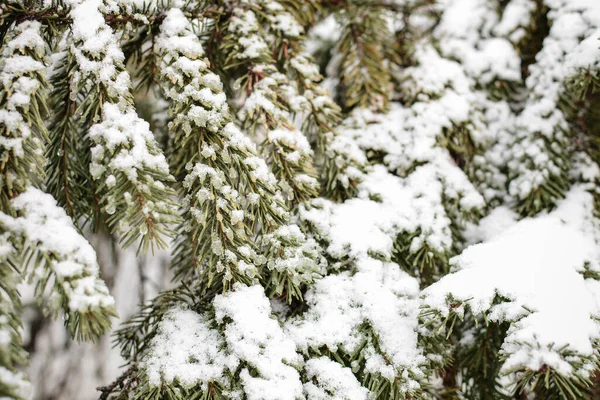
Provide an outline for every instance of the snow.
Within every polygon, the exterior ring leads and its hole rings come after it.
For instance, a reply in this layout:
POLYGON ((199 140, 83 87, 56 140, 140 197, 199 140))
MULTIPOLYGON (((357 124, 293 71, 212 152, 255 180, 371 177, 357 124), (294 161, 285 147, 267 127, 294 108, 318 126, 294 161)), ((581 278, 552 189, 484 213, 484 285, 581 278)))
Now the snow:
POLYGON ((12 243, 13 239, 9 230, 0 234, 0 261, 7 267, 0 270, 0 278, 2 282, 0 289, 0 354, 3 360, 3 364, 0 368, 0 384, 4 387, 9 384, 15 392, 20 393, 25 398, 29 399, 30 386, 23 374, 17 372, 12 369, 18 367, 21 359, 26 353, 19 348, 23 340, 24 333, 20 311, 21 303, 19 298, 16 302, 15 297, 20 295, 17 288, 23 279, 20 274, 9 266, 10 260, 17 260, 18 254, 12 243))
POLYGON ((346 255, 357 257, 373 252, 387 258, 391 257, 394 241, 398 234, 421 231, 413 240, 410 252, 415 252, 426 243, 431 249, 444 253, 452 246, 451 222, 444 207, 444 198, 460 199, 460 207, 465 210, 473 210, 482 206, 484 200, 467 182, 466 178, 458 169, 449 169, 447 165, 440 166, 433 163, 417 167, 406 179, 391 175, 383 166, 374 166, 372 172, 363 175, 363 181, 358 187, 358 196, 341 204, 336 204, 320 198, 307 205, 300 205, 300 218, 315 227, 318 234, 328 242, 327 251, 333 257, 340 258, 346 255))
MULTIPOLYGON (((165 193, 165 182, 171 179, 168 165, 157 144, 147 122, 139 117, 134 109, 133 98, 130 92, 130 77, 123 64, 124 55, 111 28, 106 24, 103 12, 107 12, 101 0, 71 0, 66 4, 71 6, 70 15, 73 21, 71 27, 72 35, 67 35, 68 51, 74 55, 78 67, 71 77, 71 87, 85 90, 100 90, 106 93, 100 108, 101 115, 97 116, 89 130, 89 136, 94 145, 91 150, 90 175, 98 182, 102 197, 103 211, 113 215, 118 207, 131 206, 133 197, 144 199, 144 206, 141 212, 146 218, 150 215, 161 224, 160 215, 174 214, 173 206, 168 198, 155 202, 151 200, 153 193, 165 193), (109 190, 115 183, 115 178, 119 186, 127 182, 126 188, 130 191, 117 194, 109 190)), ((131 230, 124 218, 115 225, 121 233, 131 230)), ((146 235, 148 227, 145 223, 139 229, 140 235, 146 235)))
MULTIPOLYGON (((575 356, 591 356, 594 351, 594 341, 600 337, 600 325, 592 317, 600 316, 600 305, 595 297, 596 293, 589 288, 582 274, 584 267, 597 271, 600 266, 600 253, 597 241, 583 229, 590 221, 593 210, 591 194, 576 186, 552 213, 522 220, 501 233, 492 236, 484 243, 469 247, 462 254, 451 260, 459 271, 446 276, 423 291, 426 304, 437 310, 443 315, 449 315, 451 304, 458 301, 465 305, 453 310, 461 314, 467 306, 474 315, 485 313, 488 320, 512 322, 502 348, 507 358, 502 368, 506 371, 522 368, 539 369, 545 364, 552 367, 565 376, 571 376, 577 372, 562 351, 569 350, 575 351, 575 356), (498 304, 492 303, 497 295, 506 299, 498 304)), ((583 371, 585 377, 590 371, 583 371)))
POLYGON ((320 248, 312 238, 307 238, 296 224, 285 225, 280 227, 272 233, 264 235, 262 238, 263 245, 268 246, 271 256, 267 258, 267 267, 271 270, 275 270, 281 272, 287 272, 292 278, 295 283, 299 283, 301 280, 310 282, 316 277, 320 277, 319 273, 323 273, 323 264, 318 261, 320 248))
MULTIPOLYGON (((425 49, 422 54, 422 65, 438 65, 449 73, 454 70, 456 72, 441 80, 439 84, 429 84, 422 88, 418 86, 422 81, 435 82, 426 77, 436 75, 435 70, 423 69, 419 68, 420 72, 412 83, 418 87, 409 97, 415 97, 420 100, 407 109, 395 103, 387 114, 375 114, 366 110, 356 110, 345 120, 341 134, 357 141, 358 145, 367 152, 371 150, 383 153, 383 161, 391 171, 403 175, 415 165, 427 162, 437 165, 440 174, 457 183, 461 180, 455 176, 461 172, 453 164, 449 153, 437 144, 446 129, 451 131, 458 126, 465 126, 474 141, 481 140, 480 127, 475 124, 480 115, 474 108, 476 97, 470 93, 467 80, 461 70, 443 67, 446 63, 434 52, 425 49), (440 93, 431 90, 444 88, 449 83, 453 86, 440 93), (432 98, 426 102, 427 97, 432 98)), ((457 190, 462 191, 473 191, 465 177, 457 190)))
POLYGON ((72 7, 70 13, 72 20, 71 30, 73 35, 69 37, 70 43, 70 50, 75 56, 81 73, 74 76, 73 84, 92 76, 105 86, 110 96, 117 97, 122 106, 126 105, 126 98, 129 91, 130 81, 128 73, 123 68, 118 68, 124 60, 124 56, 111 29, 106 24, 100 8, 103 4, 102 0, 69 0, 66 4, 72 7))
POLYGON ((415 50, 415 59, 418 60, 419 65, 406 68, 403 73, 403 78, 402 87, 404 95, 411 99, 427 100, 429 97, 434 98, 444 91, 448 87, 453 88, 463 94, 469 90, 469 82, 464 76, 460 64, 441 57, 433 47, 428 46, 418 46, 415 50))
POLYGON ((215 297, 213 301, 214 314, 208 312, 199 314, 192 310, 176 307, 167 312, 160 323, 158 333, 151 341, 150 349, 142 364, 150 385, 159 386, 177 381, 189 388, 199 384, 203 390, 207 390, 210 383, 218 383, 227 391, 232 390, 227 377, 239 374, 243 390, 248 399, 294 400, 302 396, 302 386, 299 373, 295 366, 301 365, 302 361, 292 341, 286 337, 277 320, 271 317, 271 305, 261 286, 246 286, 235 284, 232 291, 215 297))
MULTIPOLYGON (((358 197, 336 204, 320 198, 300 207, 300 220, 309 225, 318 239, 327 243, 326 252, 334 258, 351 257, 354 272, 345 271, 335 275, 330 275, 315 283, 305 296, 309 309, 303 316, 294 318, 285 327, 303 352, 325 346, 331 351, 342 350, 350 355, 365 338, 364 322, 368 321, 378 338, 382 353, 371 346, 364 347, 365 371, 391 379, 409 370, 410 375, 403 375, 402 391, 413 390, 419 386, 418 379, 423 376, 420 367, 426 361, 417 345, 416 327, 419 303, 418 298, 418 282, 401 270, 397 264, 373 259, 372 255, 386 259, 391 259, 394 238, 404 230, 414 231, 422 224, 424 233, 420 239, 435 248, 446 249, 451 243, 448 218, 435 219, 443 225, 436 227, 425 219, 435 216, 423 191, 430 187, 433 193, 441 189, 431 185, 431 178, 423 175, 426 185, 418 177, 421 173, 415 172, 406 180, 389 174, 383 166, 375 166, 359 186, 358 197)), ((428 168, 420 167, 426 173, 428 168)))
POLYGON ((245 166, 250 168, 250 176, 253 181, 261 181, 269 183, 270 185, 274 185, 276 182, 274 175, 270 171, 263 158, 256 156, 252 156, 245 159, 244 162, 245 166))
POLYGON ((243 127, 247 127, 250 135, 267 136, 260 150, 265 158, 282 165, 274 169, 279 180, 278 185, 287 199, 291 200, 305 197, 318 191, 318 182, 313 164, 312 150, 306 138, 301 131, 294 128, 293 113, 301 114, 308 109, 308 100, 300 94, 297 85, 284 74, 285 70, 279 67, 273 55, 273 48, 279 45, 277 38, 281 37, 290 42, 297 42, 304 28, 279 3, 269 0, 261 0, 257 2, 243 2, 244 7, 238 7, 233 10, 227 29, 234 35, 233 49, 235 64, 243 66, 248 70, 246 89, 247 93, 239 110, 237 116, 243 127))
POLYGON ((18 25, 16 30, 18 34, 5 44, 5 50, 6 54, 14 54, 16 50, 23 51, 26 49, 33 49, 36 54, 43 54, 45 50, 45 43, 39 32, 41 25, 38 21, 24 21, 18 25))
POLYGON ((235 8, 228 27, 229 31, 239 35, 239 44, 241 47, 241 52, 235 56, 241 59, 256 59, 268 52, 268 45, 261 36, 257 34, 259 30, 257 23, 256 17, 253 11, 235 8))
MULTIPOLYGON (((296 219, 290 220, 281 195, 293 185, 316 189, 319 183, 310 172, 299 170, 285 182, 275 177, 242 127, 258 125, 257 132, 289 168, 312 163, 312 147, 299 127, 309 112, 338 114, 337 105, 318 83, 322 76, 302 48, 339 40, 339 26, 333 16, 314 26, 308 46, 297 42, 305 30, 276 0, 239 1, 225 30, 239 38, 231 52, 258 77, 235 119, 231 114, 220 77, 211 71, 200 40, 187 19, 182 0, 171 3, 156 39, 159 81, 170 107, 169 131, 184 143, 202 141, 186 164, 183 186, 184 230, 207 227, 209 217, 232 226, 203 236, 219 271, 229 262, 255 282, 260 273, 282 273, 307 290, 301 312, 265 295, 263 287, 234 284, 233 289, 205 303, 203 312, 179 304, 164 315, 140 365, 152 386, 176 383, 207 390, 211 381, 223 385, 225 397, 256 399, 366 399, 376 395, 360 384, 352 369, 366 382, 372 374, 399 384, 403 394, 418 390, 429 377, 428 360, 441 356, 427 353, 418 344, 420 306, 428 305, 443 315, 468 311, 494 321, 511 323, 502 348, 503 373, 549 365, 565 376, 591 376, 600 326, 593 317, 600 317, 600 283, 583 277, 584 271, 600 273, 600 236, 590 193, 600 169, 590 158, 578 153, 565 166, 554 160, 550 151, 568 144, 566 117, 556 108, 565 82, 582 70, 599 68, 600 4, 594 0, 544 0, 552 28, 526 82, 521 82, 521 63, 515 46, 526 36, 535 0, 508 0, 501 15, 497 3, 485 0, 439 0, 440 22, 431 36, 416 40, 410 66, 397 71, 399 98, 386 114, 354 109, 334 132, 317 132, 325 145, 323 157, 339 172, 336 184, 357 189, 354 197, 338 203, 320 197, 299 204, 296 219), (407 251, 412 255, 423 249, 449 256, 466 244, 472 245, 452 260, 452 273, 420 292, 418 281, 394 262, 397 240, 408 237, 412 240, 407 251), (568 167, 571 182, 579 182, 554 211, 521 220, 511 207, 568 167), (464 168, 453 159, 445 139, 463 129, 476 148, 464 168), (523 104, 492 100, 489 92, 503 80, 514 86, 525 84, 523 104), (272 61, 272 49, 280 42, 292 43, 290 61, 282 67, 272 61), (329 351, 348 355, 357 350, 359 357, 349 368, 324 355, 329 351), (487 216, 462 228, 470 216, 484 212, 487 216), (241 228, 254 220, 251 240, 241 228), (239 231, 242 244, 230 239, 239 231), (269 223, 277 215, 284 225, 269 223), (525 108, 518 114, 511 106, 525 108)), ((147 169, 168 173, 167 163, 157 148, 148 124, 139 118, 131 106, 130 83, 117 38, 105 21, 105 15, 123 8, 134 13, 141 0, 67 0, 74 23, 67 45, 80 66, 71 83, 78 88, 100 81, 112 97, 88 133, 93 142, 91 173, 100 184, 115 189, 125 180, 145 185, 139 174, 147 169)), ((57 258, 51 265, 54 279, 64 286, 70 310, 84 311, 114 305, 100 279, 94 251, 51 197, 31 188, 12 202, 19 217, 0 214, 0 222, 57 258)), ((22 141, 32 134, 20 113, 40 84, 29 76, 45 71, 44 64, 29 56, 14 55, 1 66, 0 83, 12 91, 5 110, 0 110, 0 120, 14 136, 0 138, 0 146, 22 156, 22 141)), ((3 52, 17 53, 26 45, 41 53, 44 46, 37 21, 22 23, 24 31, 6 44, 3 52)), ((0 257, 13 250, 6 237, 0 236, 0 257)), ((105 212, 113 214, 120 199, 107 202, 105 212)), ((0 367, 0 381, 16 378, 0 367)), ((0 346, 7 343, 6 331, 0 331, 0 346)), ((337 75, 335 57, 327 70, 337 75)), ((412 5, 413 1, 397 0, 394 5, 412 5)), ((131 204, 132 193, 124 193, 125 204, 131 204)))
POLYGON ((280 106, 275 104, 279 102, 278 96, 287 84, 286 78, 279 74, 273 66, 268 66, 261 66, 261 73, 266 74, 264 78, 252 86, 252 91, 245 101, 239 113, 240 120, 245 121, 256 121, 262 125, 273 124, 280 126, 291 126, 289 113, 280 106))
MULTIPOLYGON (((277 204, 272 202, 273 196, 266 193, 276 193, 277 181, 262 158, 256 156, 256 145, 232 122, 222 84, 218 76, 208 70, 208 66, 201 57, 204 53, 202 47, 189 22, 181 10, 177 8, 171 8, 167 13, 157 41, 157 50, 165 56, 159 66, 160 83, 166 98, 171 101, 170 113, 174 114, 169 125, 170 130, 177 131, 181 128, 186 136, 205 128, 211 133, 205 141, 201 155, 209 161, 217 156, 223 161, 216 164, 221 180, 231 187, 235 184, 236 177, 232 170, 241 175, 242 184, 249 183, 239 200, 247 199, 250 206, 261 204, 272 214, 280 217, 286 215, 286 210, 277 204), (188 114, 180 112, 180 107, 184 107, 191 104, 188 114), (192 64, 198 69, 192 70, 186 67, 192 64)), ((188 183, 187 188, 192 196, 195 189, 188 183)), ((194 177, 186 177, 185 182, 194 182, 194 177)), ((189 164, 189 169, 196 168, 197 163, 189 164)), ((249 211, 247 217, 254 218, 249 211)))
MULTIPOLYGON (((0 381, 3 385, 3 391, 5 387, 6 383, 11 385, 6 389, 9 389, 22 399, 28 400, 32 398, 32 390, 31 385, 26 379, 25 375, 19 371, 15 372, 8 369, 3 366, 0 366, 0 381)), ((11 398, 2 396, 2 400, 10 400, 11 398)))
POLYGON ((306 295, 305 299, 310 308, 302 317, 295 317, 286 323, 286 330, 296 343, 300 350, 306 353, 310 349, 318 350, 325 345, 332 353, 341 350, 349 355, 358 350, 362 342, 369 339, 368 330, 362 327, 367 321, 378 339, 382 354, 386 355, 386 362, 378 362, 382 355, 367 346, 363 354, 367 371, 392 380, 404 371, 410 372, 410 377, 403 383, 405 390, 420 386, 413 378, 423 376, 421 368, 425 362, 425 357, 417 346, 417 319, 419 303, 418 296, 419 289, 417 281, 401 270, 397 264, 364 257, 356 262, 356 270, 354 274, 347 271, 336 275, 330 275, 315 283, 306 295))
MULTIPOLYGON (((292 86, 285 76, 279 72, 277 66, 270 56, 266 42, 263 37, 258 35, 265 35, 256 24, 252 29, 258 34, 252 36, 256 42, 260 39, 261 47, 250 54, 246 51, 236 56, 241 62, 247 63, 247 67, 260 74, 261 78, 258 82, 253 83, 250 91, 238 113, 238 118, 244 126, 250 127, 250 134, 266 133, 266 139, 261 150, 267 159, 276 158, 278 163, 282 164, 278 170, 279 186, 290 200, 304 193, 317 192, 318 182, 316 177, 307 175, 314 172, 312 150, 306 138, 300 130, 294 129, 290 111, 296 111, 301 112, 305 107, 306 99, 298 94, 296 88, 292 86), (289 104, 289 109, 285 105, 281 103, 289 104)), ((241 38, 240 43, 245 46, 246 38, 241 38)), ((248 13, 252 11, 242 11, 248 13)))
MULTIPOLYGON (((271 0, 260 0, 256 1, 242 0, 241 5, 248 8, 254 8, 261 16, 267 20, 270 28, 274 31, 276 35, 287 38, 291 40, 297 40, 304 31, 302 25, 289 13, 285 9, 279 2, 271 0)), ((249 10, 242 10, 238 11, 248 15, 241 19, 246 23, 246 27, 239 32, 246 34, 260 30, 256 28, 258 22, 254 12, 249 10)), ((237 26, 231 29, 239 29, 241 28, 237 26)), ((236 24, 240 24, 240 21, 236 21, 236 24)))
POLYGON ((3 61, 0 71, 0 84, 7 95, 5 108, 0 110, 0 122, 8 132, 0 137, 0 146, 17 157, 24 157, 23 141, 31 137, 31 129, 28 122, 28 113, 31 97, 41 90, 40 79, 45 79, 45 65, 41 62, 45 47, 43 40, 40 35, 40 23, 35 21, 26 21, 15 27, 15 34, 3 49, 3 61), (38 60, 28 55, 21 55, 31 50, 38 55, 38 60))
POLYGON ((310 145, 307 140, 302 134, 295 130, 290 130, 279 129, 275 130, 269 131, 267 136, 268 140, 276 142, 280 142, 284 145, 292 148, 296 150, 303 156, 308 156, 312 154, 312 151, 310 145))
POLYGON ((160 323, 158 333, 150 342, 151 353, 143 360, 141 368, 145 370, 150 385, 157 386, 167 383, 179 382, 188 388, 199 384, 202 390, 207 390, 209 383, 225 383, 224 371, 228 368, 233 370, 237 367, 238 361, 226 353, 224 341, 219 331, 211 325, 210 321, 206 315, 201 315, 191 310, 176 308, 167 312, 160 323))
POLYGON ((338 170, 337 181, 345 188, 349 188, 352 182, 360 182, 363 178, 363 171, 367 163, 367 158, 356 142, 350 138, 339 135, 326 134, 325 156, 331 160, 338 170))
POLYGON ((177 59, 179 66, 188 64, 198 68, 197 71, 206 68, 205 63, 201 60, 194 60, 198 57, 203 55, 204 51, 201 44, 196 37, 189 35, 187 31, 189 25, 179 8, 171 8, 168 12, 160 28, 161 35, 157 39, 157 46, 179 51, 187 58, 181 58, 177 59))
POLYGON ((510 0, 505 7, 499 22, 493 29, 496 35, 508 38, 512 43, 517 44, 526 36, 526 27, 528 27, 531 21, 531 17, 536 8, 535 0, 510 0))
POLYGON ((12 200, 13 208, 24 215, 14 218, 4 214, 0 214, 0 221, 14 234, 22 235, 28 245, 40 253, 46 255, 45 262, 37 267, 33 275, 39 279, 43 279, 47 274, 48 269, 54 276, 54 284, 58 289, 52 289, 53 296, 64 296, 69 311, 85 313, 92 311, 109 309, 114 307, 114 300, 110 295, 106 286, 99 276, 99 270, 95 251, 85 238, 77 231, 71 219, 62 208, 58 207, 52 196, 30 186, 26 191, 12 200))
MULTIPOLYGON (((300 37, 304 30, 303 28, 296 20, 292 15, 286 12, 281 12, 272 16, 270 19, 272 23, 272 28, 277 31, 281 32, 282 36, 288 37, 289 38, 300 37)), ((272 4, 278 4, 273 1, 272 4)))
POLYGON ((550 0, 546 2, 549 7, 548 17, 552 25, 541 50, 536 56, 536 62, 529 67, 530 75, 525 82, 529 92, 524 109, 515 123, 516 139, 511 149, 513 160, 509 165, 511 174, 515 178, 510 182, 509 193, 520 199, 524 199, 553 177, 560 176, 565 165, 560 158, 561 154, 555 155, 557 148, 549 149, 544 140, 548 140, 556 146, 566 146, 569 140, 566 135, 568 127, 564 114, 557 108, 560 96, 568 79, 578 74, 582 69, 597 68, 600 62, 600 50, 597 45, 597 40, 600 35, 600 3, 592 0, 550 0))
POLYGON ((90 165, 90 171, 94 180, 106 175, 107 184, 120 174, 124 174, 130 182, 138 182, 138 170, 150 170, 168 173, 169 169, 165 157, 156 150, 149 149, 148 143, 152 143, 154 139, 148 123, 137 116, 134 111, 122 112, 117 105, 106 102, 103 107, 103 117, 101 122, 92 126, 89 131, 89 137, 95 145, 91 150, 92 154, 92 161, 90 165))
POLYGON ((182 184, 187 193, 183 200, 183 204, 189 216, 184 223, 184 229, 189 230, 196 226, 210 226, 208 236, 211 241, 210 248, 219 261, 215 267, 219 272, 227 268, 225 279, 231 279, 231 267, 234 266, 240 272, 249 277, 254 277, 257 273, 257 268, 252 262, 257 259, 257 254, 247 246, 234 247, 234 233, 244 244, 246 239, 244 232, 238 233, 245 216, 244 211, 240 209, 241 195, 230 186, 223 172, 202 163, 197 163, 188 172, 182 184), (224 225, 223 221, 229 222, 224 225))
POLYGON ((302 396, 302 387, 299 374, 294 365, 299 365, 301 361, 300 354, 296 353, 294 343, 286 337, 277 320, 272 318, 269 300, 264 294, 263 288, 258 285, 247 287, 237 283, 231 292, 216 296, 213 302, 215 310, 215 318, 217 322, 224 325, 224 335, 227 345, 233 356, 243 362, 240 377, 245 394, 249 400, 294 400, 302 396), (249 367, 254 370, 256 374, 250 374, 249 367))
POLYGON ((308 359, 305 365, 305 369, 308 382, 304 384, 304 393, 307 400, 367 400, 370 394, 369 390, 361 386, 352 372, 350 368, 344 367, 326 357, 308 359))
POLYGON ((435 32, 436 36, 440 41, 440 48, 444 56, 459 60, 469 75, 477 80, 483 85, 489 84, 499 79, 509 81, 519 81, 521 76, 520 65, 520 59, 514 46, 508 39, 501 36, 493 38, 493 30, 497 29, 501 34, 518 24, 511 15, 507 13, 501 23, 493 2, 474 0, 447 0, 442 3, 443 11, 442 18, 435 32))
POLYGON ((465 229, 464 236, 469 244, 474 244, 489 240, 516 224, 519 218, 518 214, 507 206, 499 206, 492 210, 476 224, 469 224, 465 229))

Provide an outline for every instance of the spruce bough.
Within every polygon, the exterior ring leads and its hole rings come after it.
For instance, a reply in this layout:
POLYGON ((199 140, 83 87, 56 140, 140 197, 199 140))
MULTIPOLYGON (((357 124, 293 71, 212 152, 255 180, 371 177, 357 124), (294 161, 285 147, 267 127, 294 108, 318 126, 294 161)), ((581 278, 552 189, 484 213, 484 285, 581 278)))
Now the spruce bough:
POLYGON ((19 284, 31 284, 42 311, 55 317, 62 313, 68 333, 78 341, 95 341, 111 332, 126 363, 118 380, 98 389, 100 399, 349 399, 593 399, 600 390, 600 112, 600 5, 595 0, 396 0, 392 1, 266 0, 6 0, 0 8, 0 397, 18 400, 31 398, 31 383, 27 381, 19 284), (116 305, 100 275, 96 252, 85 237, 109 231, 113 242, 142 251, 171 250, 172 286, 141 306, 137 314, 113 328, 116 305), (163 118, 153 115, 152 101, 166 106, 163 118))

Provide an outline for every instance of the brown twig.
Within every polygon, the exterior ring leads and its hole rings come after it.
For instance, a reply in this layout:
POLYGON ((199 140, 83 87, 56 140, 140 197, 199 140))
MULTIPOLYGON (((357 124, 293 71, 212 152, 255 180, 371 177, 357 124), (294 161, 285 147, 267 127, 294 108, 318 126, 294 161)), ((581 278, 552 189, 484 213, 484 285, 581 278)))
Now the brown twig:
POLYGON ((96 390, 102 392, 98 400, 108 400, 110 394, 113 393, 116 387, 123 388, 127 379, 131 378, 131 377, 137 370, 137 366, 133 365, 130 367, 114 381, 110 384, 106 386, 101 386, 96 388, 96 390))

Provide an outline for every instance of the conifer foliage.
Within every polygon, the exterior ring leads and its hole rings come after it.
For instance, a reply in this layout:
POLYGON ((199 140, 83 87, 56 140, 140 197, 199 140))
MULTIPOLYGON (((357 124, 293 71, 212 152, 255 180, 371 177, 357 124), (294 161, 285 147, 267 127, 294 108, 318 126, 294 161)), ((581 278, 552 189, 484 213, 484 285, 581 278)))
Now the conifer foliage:
POLYGON ((24 282, 33 285, 40 308, 53 317, 61 315, 72 338, 92 342, 111 333, 126 363, 118 380, 98 389, 100 399, 397 400, 428 399, 593 399, 600 389, 600 2, 593 0, 4 0, 0 5, 0 398, 30 399, 19 287, 24 282), (132 317, 113 327, 116 305, 101 277, 96 252, 86 238, 98 231, 109 232, 116 244, 141 251, 170 250, 173 282, 132 317))

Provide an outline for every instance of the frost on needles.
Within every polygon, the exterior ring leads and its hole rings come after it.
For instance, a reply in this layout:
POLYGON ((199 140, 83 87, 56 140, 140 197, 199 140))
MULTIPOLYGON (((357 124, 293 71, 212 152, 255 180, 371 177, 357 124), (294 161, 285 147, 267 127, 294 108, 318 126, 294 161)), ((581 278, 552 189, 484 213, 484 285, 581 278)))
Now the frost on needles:
POLYGON ((73 338, 93 341, 108 333, 116 307, 88 238, 104 236, 107 245, 170 250, 172 277, 166 288, 114 331, 115 341, 126 363, 118 380, 100 389, 100 399, 398 400, 431 399, 594 399, 600 392, 600 113, 600 4, 594 0, 306 0, 157 1, 153 0, 6 0, 0 9, 0 398, 29 399, 19 288, 23 281, 34 285, 39 306, 54 316, 61 313, 73 338))

